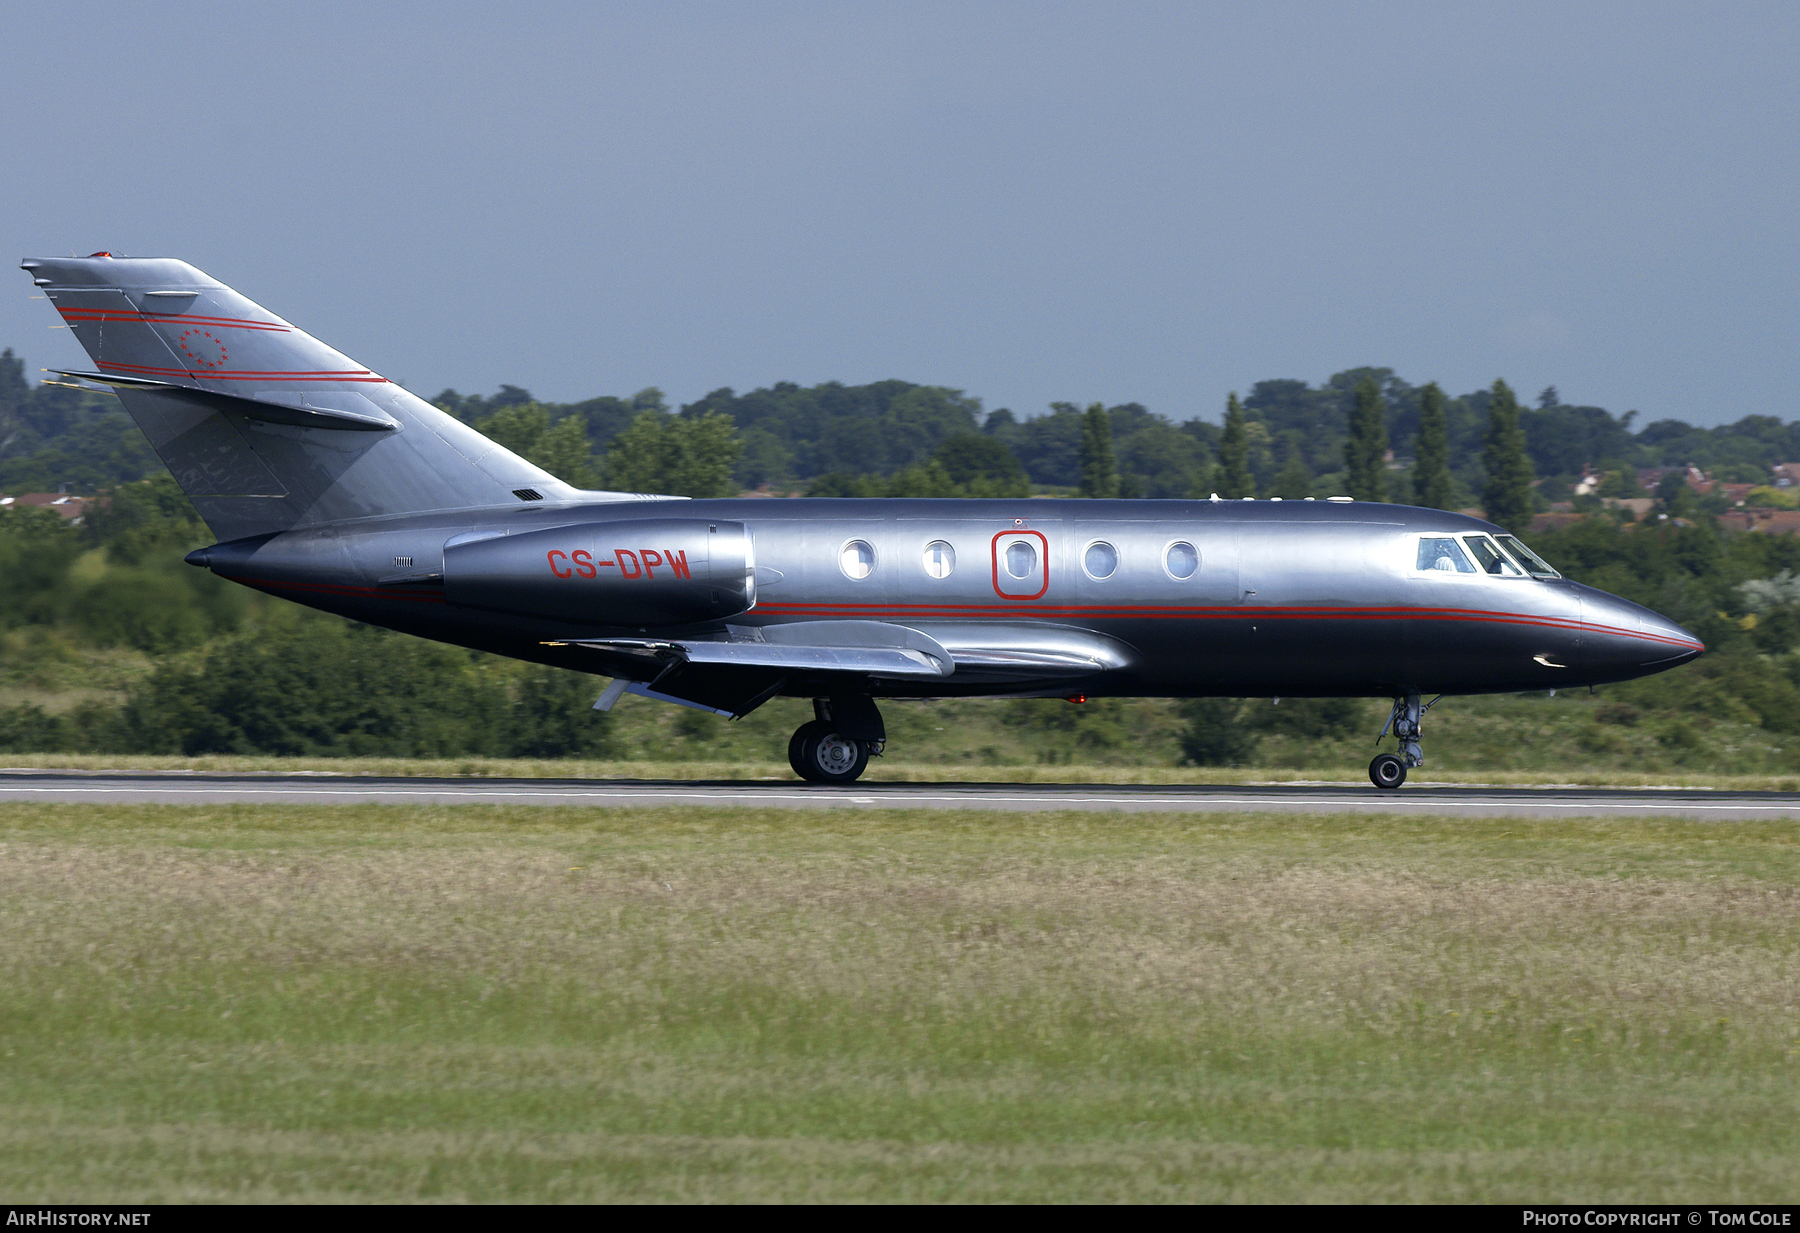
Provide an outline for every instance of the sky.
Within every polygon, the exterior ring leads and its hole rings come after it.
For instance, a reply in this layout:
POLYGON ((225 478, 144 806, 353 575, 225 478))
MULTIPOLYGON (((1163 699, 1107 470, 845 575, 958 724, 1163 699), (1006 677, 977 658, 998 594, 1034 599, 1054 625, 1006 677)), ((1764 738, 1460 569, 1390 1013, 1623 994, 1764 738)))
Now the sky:
MULTIPOLYGON (((1175 420, 1220 416, 1228 391, 1373 364, 1459 394, 1504 378, 1526 399, 1554 383, 1564 401, 1704 424, 1797 412, 1790 370, 1800 336, 1800 6, 1784 3, 1087 3, 511 3, 101 4, 73 2, 10 8, 0 98, 0 230, 19 257, 94 252, 182 258, 415 392, 489 393, 505 381, 557 402, 659 386, 676 405, 718 388, 894 378, 952 387, 1029 416, 1053 401, 1139 402, 1175 420)), ((85 364, 23 273, 0 303, 0 340, 36 368, 85 364)))

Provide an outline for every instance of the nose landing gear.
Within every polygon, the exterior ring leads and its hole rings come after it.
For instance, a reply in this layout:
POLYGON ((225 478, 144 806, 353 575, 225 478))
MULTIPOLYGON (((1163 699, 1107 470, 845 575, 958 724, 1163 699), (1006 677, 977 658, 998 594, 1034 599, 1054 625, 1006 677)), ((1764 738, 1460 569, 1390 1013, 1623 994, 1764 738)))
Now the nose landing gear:
POLYGON ((1370 764, 1369 773, 1371 781, 1377 788, 1387 790, 1396 789, 1404 783, 1407 773, 1407 766, 1400 757, 1392 753, 1383 753, 1376 756, 1370 764))
POLYGON ((1378 789, 1391 790, 1399 788, 1405 781, 1408 769, 1423 765, 1424 759, 1420 742, 1423 716, 1441 697, 1421 705, 1421 695, 1409 694, 1396 699, 1387 721, 1378 735, 1378 741, 1385 737, 1391 727, 1399 743, 1399 752, 1378 754, 1369 765, 1370 780, 1378 789))

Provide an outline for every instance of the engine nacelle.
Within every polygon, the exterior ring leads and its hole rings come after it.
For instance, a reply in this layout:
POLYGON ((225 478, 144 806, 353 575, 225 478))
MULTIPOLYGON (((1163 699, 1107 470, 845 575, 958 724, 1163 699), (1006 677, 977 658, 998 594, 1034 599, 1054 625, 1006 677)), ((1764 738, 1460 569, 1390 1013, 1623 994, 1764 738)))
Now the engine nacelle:
POLYGON ((452 604, 597 625, 624 626, 683 625, 733 616, 755 604, 753 539, 745 524, 701 519, 658 519, 580 523, 509 535, 450 539, 444 549, 445 598, 452 604))

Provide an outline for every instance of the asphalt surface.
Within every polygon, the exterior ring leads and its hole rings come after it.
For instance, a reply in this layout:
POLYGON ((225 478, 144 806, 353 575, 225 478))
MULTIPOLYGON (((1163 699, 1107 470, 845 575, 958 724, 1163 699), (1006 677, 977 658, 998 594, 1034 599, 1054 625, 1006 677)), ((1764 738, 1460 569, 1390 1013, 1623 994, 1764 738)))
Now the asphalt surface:
POLYGON ((1272 785, 1268 786, 861 783, 844 789, 797 782, 400 778, 318 775, 12 771, 0 770, 0 802, 207 804, 491 804, 588 807, 699 806, 954 809, 1033 811, 1400 813, 1517 817, 1656 816, 1713 820, 1800 819, 1800 794, 1678 790, 1440 786, 1416 782, 1389 793, 1366 786, 1272 785))

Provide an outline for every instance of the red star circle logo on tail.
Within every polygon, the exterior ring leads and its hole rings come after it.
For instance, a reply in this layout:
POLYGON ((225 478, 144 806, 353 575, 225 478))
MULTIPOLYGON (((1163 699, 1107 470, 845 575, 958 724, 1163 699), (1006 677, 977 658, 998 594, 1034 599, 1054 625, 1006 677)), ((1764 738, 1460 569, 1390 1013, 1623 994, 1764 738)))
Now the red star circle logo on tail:
POLYGON ((188 329, 181 332, 176 339, 176 343, 186 358, 195 365, 204 369, 215 370, 224 366, 229 356, 224 342, 208 330, 200 329, 188 329))

